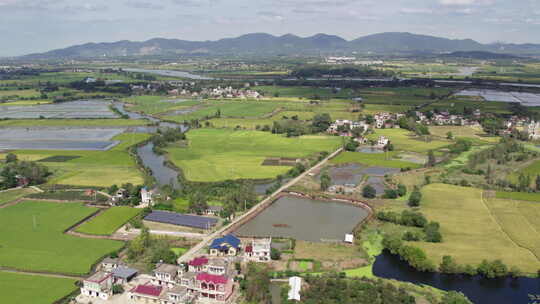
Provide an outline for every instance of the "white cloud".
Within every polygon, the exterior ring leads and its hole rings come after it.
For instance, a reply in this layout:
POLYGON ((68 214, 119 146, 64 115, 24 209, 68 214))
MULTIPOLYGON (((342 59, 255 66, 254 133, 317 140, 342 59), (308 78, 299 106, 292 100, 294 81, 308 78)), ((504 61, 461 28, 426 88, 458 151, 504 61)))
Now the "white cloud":
POLYGON ((424 8, 402 8, 400 11, 401 13, 406 14, 432 14, 434 11, 432 9, 424 8))
POLYGON ((493 0, 439 0, 440 4, 447 6, 461 6, 480 5, 486 5, 491 4, 495 1, 493 0))

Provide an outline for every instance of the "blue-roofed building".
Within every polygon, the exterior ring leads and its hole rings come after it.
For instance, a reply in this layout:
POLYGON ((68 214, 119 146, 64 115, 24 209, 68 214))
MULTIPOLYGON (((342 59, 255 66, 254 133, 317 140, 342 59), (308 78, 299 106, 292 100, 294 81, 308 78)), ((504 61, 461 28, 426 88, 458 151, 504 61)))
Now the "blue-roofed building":
POLYGON ((226 255, 231 256, 235 256, 240 250, 241 241, 235 235, 229 234, 222 237, 213 240, 210 246, 210 255, 215 256, 224 256, 226 255))

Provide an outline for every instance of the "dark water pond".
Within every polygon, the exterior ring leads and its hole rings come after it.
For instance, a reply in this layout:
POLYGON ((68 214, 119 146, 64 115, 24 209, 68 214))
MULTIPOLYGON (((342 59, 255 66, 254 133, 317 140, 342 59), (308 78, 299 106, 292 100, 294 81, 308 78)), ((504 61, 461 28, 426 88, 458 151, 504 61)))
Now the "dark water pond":
POLYGON ((489 280, 478 276, 449 275, 437 273, 427 273, 419 272, 402 261, 396 256, 386 251, 377 257, 373 267, 374 274, 379 277, 420 284, 424 284, 448 291, 453 290, 462 292, 472 301, 477 304, 531 304, 535 302, 529 298, 529 295, 540 295, 540 280, 531 278, 520 278, 516 279, 510 278, 493 279, 489 280))
POLYGON ((374 176, 384 176, 388 174, 392 174, 399 173, 400 171, 400 169, 393 168, 379 167, 370 167, 365 169, 361 172, 367 175, 374 176))
POLYGON ((368 212, 361 208, 343 203, 314 200, 292 196, 284 196, 277 200, 253 219, 241 227, 235 232, 239 235, 247 236, 288 237, 308 241, 316 242, 327 241, 339 241, 343 240, 346 233, 350 233, 354 227, 368 216, 368 212))

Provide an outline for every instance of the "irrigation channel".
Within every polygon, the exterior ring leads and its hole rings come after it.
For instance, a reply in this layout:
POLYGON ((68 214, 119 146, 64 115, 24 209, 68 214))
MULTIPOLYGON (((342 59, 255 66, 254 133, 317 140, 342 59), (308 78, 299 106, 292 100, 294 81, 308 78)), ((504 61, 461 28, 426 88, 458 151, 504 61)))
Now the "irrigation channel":
MULTIPOLYGON (((521 304, 534 303, 530 296, 540 296, 540 280, 533 278, 512 278, 486 279, 476 276, 451 275, 436 273, 425 273, 417 271, 395 256, 386 251, 377 257, 373 267, 374 274, 378 277, 391 279, 418 284, 429 285, 444 290, 454 290, 462 292, 476 304, 508 304, 512 303, 521 304)), ((154 154, 152 142, 137 148, 137 153, 144 165, 151 170, 159 185, 169 185, 173 183, 175 187, 180 187, 178 180, 178 172, 164 164, 165 157, 154 154)), ((132 119, 147 119, 157 124, 157 127, 137 127, 136 132, 156 132, 158 127, 165 127, 182 128, 182 130, 187 131, 186 125, 163 122, 154 117, 127 111, 122 103, 115 103, 115 107, 121 112, 127 115, 132 119)), ((215 237, 230 230, 231 225, 208 236, 187 254, 181 258, 187 261, 215 237)), ((261 213, 259 219, 251 225, 260 226, 269 226, 264 224, 264 220, 267 215, 273 212, 284 214, 280 208, 280 204, 276 204, 267 214, 261 213)), ((276 192, 282 191, 295 182, 296 178, 291 181, 286 181, 284 186, 276 192)), ((262 185, 256 185, 259 191, 264 192, 272 183, 262 185)), ((308 239, 307 235, 300 229, 295 237, 308 239)), ((231 230, 239 229, 245 232, 249 225, 239 225, 231 230)), ((300 206, 304 200, 288 196, 281 200, 300 200, 300 206)), ((318 238, 334 238, 333 236, 319 235, 318 238)), ((274 216, 272 222, 283 220, 274 216)), ((319 219, 311 219, 313 223, 318 223, 319 219)), ((313 209, 313 205, 309 203, 305 205, 313 209)), ((337 231, 335 236, 341 235, 342 231, 337 231)), ((293 216, 302 213, 290 212, 293 216)), ((347 206, 342 210, 347 210, 351 206, 347 206)), ((315 203, 315 207, 321 205, 315 203)), ((280 226, 274 229, 282 229, 280 226)), ((276 235, 281 231, 275 231, 276 235)), ((258 209, 258 206, 252 209, 258 209)))

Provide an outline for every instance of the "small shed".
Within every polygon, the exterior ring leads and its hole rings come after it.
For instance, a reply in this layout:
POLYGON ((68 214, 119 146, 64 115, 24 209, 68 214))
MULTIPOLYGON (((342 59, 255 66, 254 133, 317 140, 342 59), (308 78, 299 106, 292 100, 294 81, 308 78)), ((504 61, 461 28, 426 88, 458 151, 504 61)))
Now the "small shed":
POLYGON ((294 277, 290 277, 289 280, 289 284, 290 288, 288 294, 288 300, 291 300, 300 301, 301 299, 300 293, 302 285, 302 278, 296 276, 294 277))
POLYGON ((352 234, 347 234, 346 233, 344 242, 346 243, 353 244, 354 242, 354 235, 352 234))
POLYGON ((112 273, 113 277, 116 284, 124 284, 130 281, 137 275, 138 271, 138 270, 126 267, 119 267, 114 269, 113 268, 112 273))

